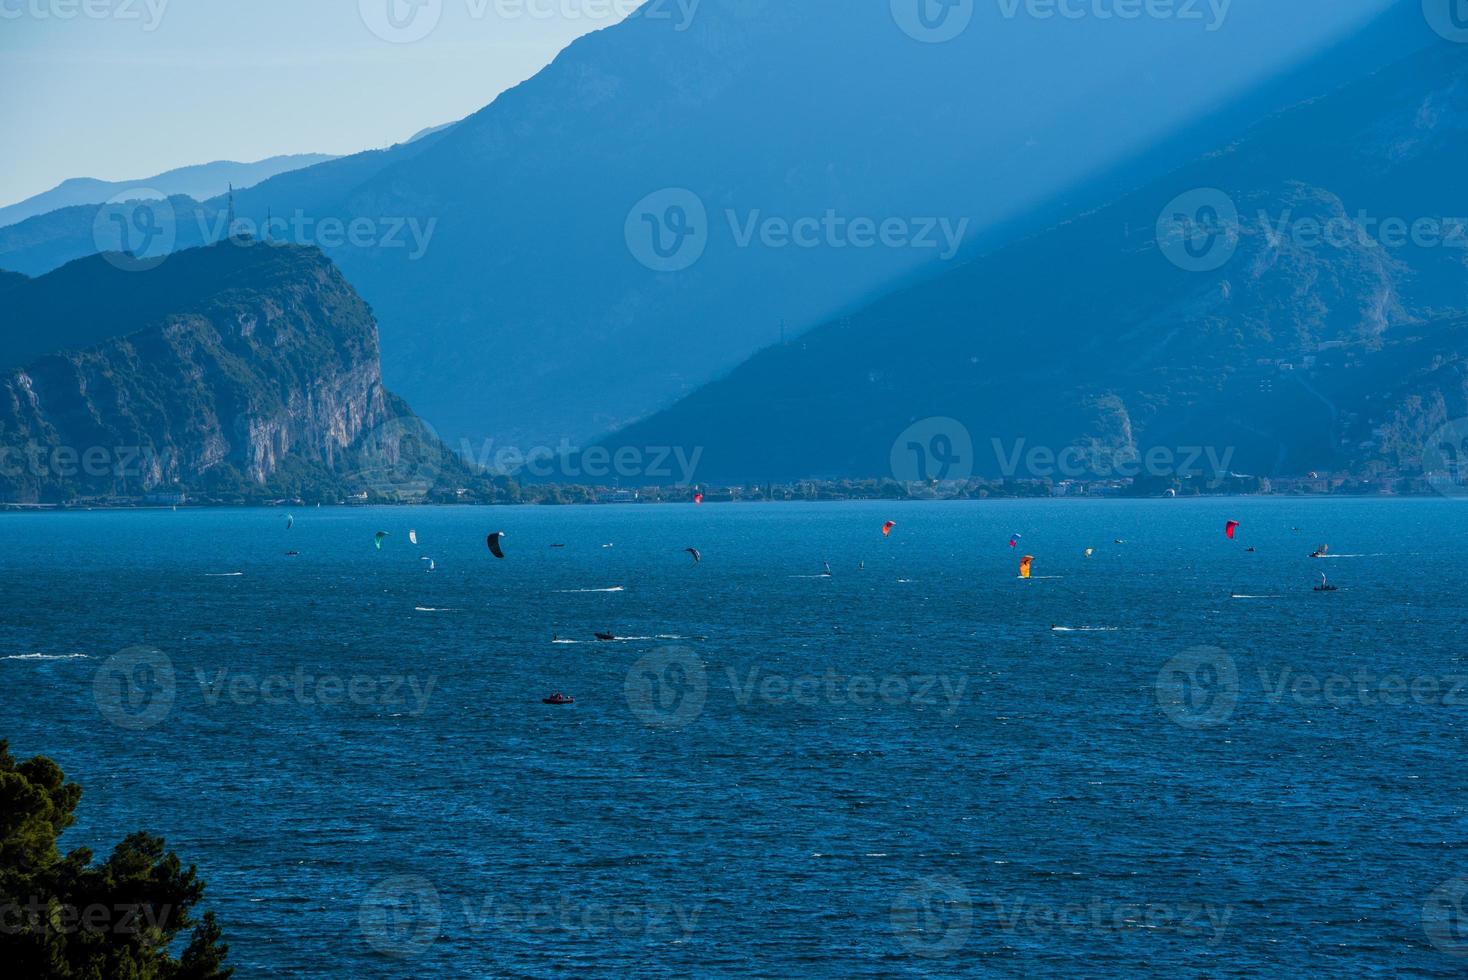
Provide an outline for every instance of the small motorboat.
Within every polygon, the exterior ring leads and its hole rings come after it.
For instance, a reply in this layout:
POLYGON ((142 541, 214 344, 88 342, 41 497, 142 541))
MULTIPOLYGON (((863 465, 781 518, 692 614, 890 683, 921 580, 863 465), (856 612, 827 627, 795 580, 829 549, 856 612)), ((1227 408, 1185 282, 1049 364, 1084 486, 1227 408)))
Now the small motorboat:
POLYGON ((1329 545, 1322 544, 1309 556, 1312 558, 1324 558, 1328 556, 1329 549, 1329 545))
POLYGON ((593 634, 598 641, 613 641, 617 639, 615 635, 611 633, 597 632, 593 634))
POLYGON ((550 705, 566 705, 574 703, 574 698, 568 695, 558 692, 556 692, 542 699, 542 703, 550 705))
POLYGON ((285 552, 286 556, 298 556, 300 552, 293 550, 285 552))

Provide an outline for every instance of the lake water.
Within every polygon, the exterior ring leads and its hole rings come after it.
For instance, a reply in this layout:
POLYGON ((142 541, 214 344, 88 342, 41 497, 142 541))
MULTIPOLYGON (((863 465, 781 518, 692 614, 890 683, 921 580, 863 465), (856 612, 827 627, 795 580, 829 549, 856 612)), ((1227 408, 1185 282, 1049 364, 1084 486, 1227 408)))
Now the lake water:
POLYGON ((298 509, 288 531, 285 510, 0 514, 0 732, 16 755, 49 754, 85 789, 77 823, 62 843, 105 851, 135 828, 157 833, 203 876, 241 976, 732 975, 864 977, 945 974, 1461 976, 1468 961, 1468 766, 1464 766, 1468 691, 1468 505, 1448 500, 1033 501, 461 509, 298 509), (503 562, 484 548, 493 530, 507 531, 503 562), (1035 579, 1015 577, 1023 554, 1035 556, 1035 579), (541 704, 555 690, 575 696, 571 707, 541 704), (1341 591, 1314 593, 1323 569, 1341 591))

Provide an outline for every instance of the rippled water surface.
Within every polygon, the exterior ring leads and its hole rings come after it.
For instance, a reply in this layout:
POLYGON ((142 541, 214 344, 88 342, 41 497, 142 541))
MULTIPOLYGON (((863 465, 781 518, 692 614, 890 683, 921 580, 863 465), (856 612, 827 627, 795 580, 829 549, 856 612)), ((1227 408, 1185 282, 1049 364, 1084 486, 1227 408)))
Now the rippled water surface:
POLYGON ((105 850, 134 828, 157 832, 201 871, 241 976, 718 975, 1463 975, 1468 935, 1457 919, 1468 883, 1468 779, 1463 732, 1468 710, 1468 505, 1450 501, 1250 499, 464 509, 299 509, 289 531, 284 510, 0 514, 0 731, 17 755, 50 754, 86 791, 64 845, 105 850), (492 530, 507 531, 503 562, 484 548, 492 530), (1035 579, 1015 577, 1022 554, 1035 556, 1035 579), (576 697, 570 707, 541 704, 555 690, 576 697), (1315 593, 1324 570, 1341 591, 1315 593), (1337 558, 1307 557, 1322 542, 1337 558))

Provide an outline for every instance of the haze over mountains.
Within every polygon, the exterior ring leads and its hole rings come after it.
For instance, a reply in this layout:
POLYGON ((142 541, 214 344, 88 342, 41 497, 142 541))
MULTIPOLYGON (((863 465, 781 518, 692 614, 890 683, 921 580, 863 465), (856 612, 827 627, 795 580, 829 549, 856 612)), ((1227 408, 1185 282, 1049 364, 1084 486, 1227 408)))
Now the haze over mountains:
POLYGON ((69 178, 52 189, 0 209, 0 227, 15 224, 31 217, 77 205, 100 204, 134 189, 143 189, 165 195, 181 195, 200 200, 211 198, 226 192, 230 184, 241 189, 254 185, 275 175, 335 159, 328 154, 292 154, 272 157, 251 163, 221 161, 178 168, 149 177, 126 181, 109 181, 90 178, 69 178))
POLYGON ((930 465, 924 476, 1057 477, 1056 456, 1071 451, 1073 475, 1114 473, 1116 461, 1209 446, 1223 467, 1268 476, 1350 466, 1358 472, 1418 465, 1431 432, 1468 412, 1468 194, 1460 177, 1468 152, 1468 45, 1441 43, 1324 98, 1288 110, 1127 197, 825 325, 787 346, 772 348, 676 406, 607 440, 608 447, 672 445, 702 448, 701 477, 710 480, 782 479, 821 475, 903 476, 912 440, 930 465))
MULTIPOLYGON (((1410 32, 1397 23, 1341 56, 1281 81, 1271 77, 1381 4, 1296 5, 1235 2, 1223 23, 1192 19, 1046 21, 979 4, 972 26, 945 44, 924 43, 903 31, 887 3, 704 0, 691 22, 640 16, 577 41, 544 71, 446 133, 276 177, 236 197, 238 214, 251 221, 299 214, 315 230, 327 219, 368 221, 365 244, 324 245, 381 319, 385 376, 453 442, 490 438, 526 447, 582 440, 655 410, 779 338, 782 319, 791 334, 886 291, 894 281, 956 261, 954 242, 963 235, 970 251, 997 246, 1081 203, 1101 203, 1121 186, 1142 183, 1242 128, 1241 105, 1256 115, 1328 89, 1410 48, 1410 32), (860 223, 896 227, 905 247, 861 246, 860 223), (815 244, 792 243, 780 232, 803 218, 815 244)), ((96 248, 97 211, 79 207, 0 230, 0 265, 37 273, 96 248)), ((223 203, 176 201, 178 246, 207 241, 223 203)))

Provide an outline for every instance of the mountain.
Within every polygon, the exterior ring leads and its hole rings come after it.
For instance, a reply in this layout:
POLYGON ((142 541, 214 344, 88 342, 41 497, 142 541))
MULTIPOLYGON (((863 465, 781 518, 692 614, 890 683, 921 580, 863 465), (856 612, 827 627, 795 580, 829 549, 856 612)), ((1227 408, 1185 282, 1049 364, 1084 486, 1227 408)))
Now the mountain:
MULTIPOLYGON (((1338 0, 1297 4, 1236 0, 1218 24, 1209 4, 1182 4, 1195 16, 1066 19, 1006 13, 1014 4, 961 6, 949 40, 905 16, 907 4, 840 0, 705 0, 693 9, 656 0, 627 20, 576 40, 542 72, 447 131, 374 157, 347 158, 273 179, 236 196, 238 214, 257 228, 267 215, 302 219, 289 240, 321 243, 382 319, 385 374, 451 441, 477 455, 485 438, 529 448, 586 439, 665 405, 789 331, 795 333, 969 250, 1008 242, 1050 209, 1082 205, 1119 180, 1131 186, 1166 171, 1235 127, 1231 99, 1273 109, 1368 69, 1401 39, 1366 46, 1278 89, 1274 77, 1382 7, 1382 0, 1338 0), (359 223, 367 230, 357 244, 324 241, 322 222, 359 223), (1137 156, 1207 116, 1214 127, 1137 156)), ((0 229, 0 266, 35 273, 91 248, 92 216, 78 216, 71 227, 0 229)), ((202 240, 180 222, 179 243, 202 240)), ((1426 33, 1419 10, 1407 21, 1426 33)))
MULTIPOLYGON (((224 195, 201 202, 186 195, 171 195, 164 200, 150 197, 108 206, 82 205, 63 208, 0 229, 0 263, 12 271, 37 276, 81 257, 111 251, 142 252, 155 255, 215 243, 224 237, 228 203, 224 195)), ((379 150, 365 151, 277 175, 252 188, 237 190, 236 198, 258 195, 263 199, 292 202, 295 209, 280 212, 287 222, 297 213, 318 217, 328 215, 343 187, 356 186, 391 165, 411 158, 427 149, 453 128, 448 124, 420 132, 407 141, 379 150)), ((256 230, 262 228, 270 206, 262 204, 256 230)), ((309 240, 296 244, 319 244, 309 240)))
POLYGON ((16 224, 29 218, 68 207, 99 204, 134 191, 147 191, 166 196, 181 195, 203 200, 225 193, 231 183, 238 189, 249 187, 279 174, 315 165, 336 158, 326 154, 297 154, 277 156, 250 163, 223 161, 174 169, 151 177, 128 181, 108 181, 89 178, 70 178, 52 189, 0 209, 0 227, 16 224))
POLYGON ((1433 47, 1334 93, 1270 117, 1247 133, 1131 195, 825 324, 792 344, 772 347, 669 409, 606 439, 605 448, 667 446, 702 450, 699 478, 719 482, 831 476, 1061 476, 1054 459, 1066 452, 1071 475, 1101 474, 1156 449, 1159 461, 1204 446, 1228 469, 1266 475, 1344 468, 1365 472, 1412 471, 1433 431, 1468 414, 1468 191, 1459 177, 1468 152, 1468 46, 1446 44, 1433 47))
POLYGON ((177 253, 155 267, 116 252, 84 258, 34 280, 8 274, 0 280, 8 336, 26 339, 0 348, 0 501, 29 502, 186 490, 193 496, 234 501, 284 496, 331 500, 364 489, 382 499, 423 495, 441 478, 460 486, 469 474, 381 381, 376 323, 369 309, 318 249, 235 240, 177 253))

